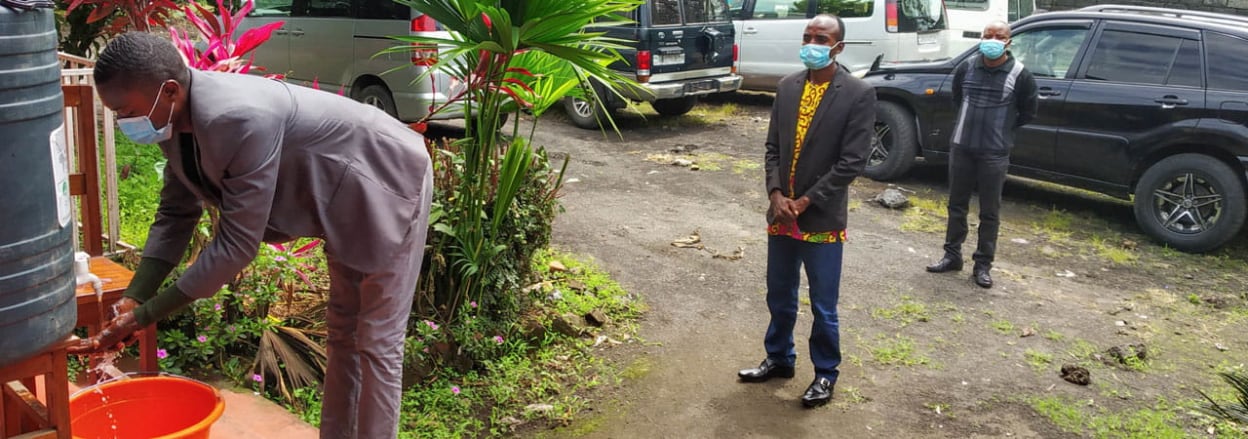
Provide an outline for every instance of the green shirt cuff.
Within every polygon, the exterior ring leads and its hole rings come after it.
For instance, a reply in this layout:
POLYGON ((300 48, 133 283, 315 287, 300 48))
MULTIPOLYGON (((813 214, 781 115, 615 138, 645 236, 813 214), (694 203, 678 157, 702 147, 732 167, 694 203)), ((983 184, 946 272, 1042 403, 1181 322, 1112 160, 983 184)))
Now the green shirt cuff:
POLYGON ((175 285, 167 288, 147 302, 145 302, 134 310, 135 316, 137 321, 141 327, 146 327, 169 316, 185 307, 196 300, 186 295, 175 285))
POLYGON ((174 265, 160 259, 148 257, 142 258, 130 283, 123 295, 143 304, 154 297, 168 275, 172 272, 174 265))

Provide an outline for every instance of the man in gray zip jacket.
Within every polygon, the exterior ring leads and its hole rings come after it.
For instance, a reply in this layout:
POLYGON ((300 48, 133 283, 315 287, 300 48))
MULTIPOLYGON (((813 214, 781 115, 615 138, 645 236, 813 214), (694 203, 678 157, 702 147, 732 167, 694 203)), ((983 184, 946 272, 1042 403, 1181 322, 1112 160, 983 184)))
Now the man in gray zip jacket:
POLYGON ((431 163, 422 136, 380 110, 334 94, 253 76, 189 70, 170 42, 146 33, 128 33, 108 43, 93 71, 103 104, 118 113, 121 130, 138 143, 158 143, 167 160, 158 211, 135 277, 108 328, 76 350, 82 352, 111 348, 137 329, 154 323, 197 299, 211 297, 253 260, 262 242, 281 242, 300 237, 324 237, 331 281, 327 315, 329 356, 324 391, 321 438, 395 438, 399 416, 404 337, 423 257, 432 188, 431 163), (181 260, 202 213, 202 202, 220 210, 219 230, 213 240, 173 285, 156 294, 164 279, 181 260))

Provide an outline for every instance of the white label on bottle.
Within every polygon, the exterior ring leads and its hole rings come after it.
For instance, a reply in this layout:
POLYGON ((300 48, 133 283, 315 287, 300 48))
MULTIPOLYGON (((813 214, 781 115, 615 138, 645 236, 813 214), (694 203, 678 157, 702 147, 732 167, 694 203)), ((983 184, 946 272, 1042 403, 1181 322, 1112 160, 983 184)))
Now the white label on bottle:
POLYGON ((63 124, 50 134, 50 144, 58 217, 60 227, 64 228, 69 224, 72 215, 71 206, 70 185, 68 175, 69 170, 64 129, 63 124))

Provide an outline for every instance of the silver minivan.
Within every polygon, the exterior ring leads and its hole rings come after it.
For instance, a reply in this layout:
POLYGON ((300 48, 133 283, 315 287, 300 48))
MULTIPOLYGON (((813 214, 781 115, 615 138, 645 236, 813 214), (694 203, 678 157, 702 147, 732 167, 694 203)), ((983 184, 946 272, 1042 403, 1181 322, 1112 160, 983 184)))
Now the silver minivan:
POLYGON ((780 78, 803 68, 798 55, 802 43, 801 36, 807 20, 819 14, 830 13, 841 17, 846 29, 845 49, 836 60, 852 72, 865 71, 881 54, 883 62, 929 61, 948 58, 946 30, 949 26, 943 0, 842 0, 838 1, 782 0, 730 0, 739 48, 739 73, 744 79, 742 89, 774 90, 780 78))
MULTIPOLYGON (((255 65, 265 68, 264 73, 284 74, 292 82, 318 83, 321 89, 329 91, 342 90, 345 95, 377 107, 403 121, 414 121, 425 117, 440 103, 446 102, 451 78, 438 71, 420 81, 416 81, 437 59, 433 50, 398 53, 376 54, 401 43, 389 37, 408 34, 441 37, 449 36, 430 17, 390 0, 256 0, 256 5, 243 26, 249 29, 278 21, 286 23, 255 51, 255 65)), ((462 111, 456 106, 435 116, 440 119, 462 118, 462 111)))

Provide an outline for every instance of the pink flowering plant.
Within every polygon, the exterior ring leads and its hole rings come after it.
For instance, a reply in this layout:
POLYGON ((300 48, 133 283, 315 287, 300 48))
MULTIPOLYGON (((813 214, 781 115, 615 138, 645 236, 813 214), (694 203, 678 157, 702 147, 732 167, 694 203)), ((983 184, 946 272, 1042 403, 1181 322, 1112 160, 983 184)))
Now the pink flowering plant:
POLYGON ((181 7, 186 17, 198 31, 202 40, 196 40, 189 33, 183 32, 173 27, 169 28, 171 39, 189 66, 198 70, 243 73, 247 73, 253 69, 254 56, 253 51, 270 38, 273 32, 282 26, 284 22, 275 22, 235 35, 249 12, 254 9, 254 2, 250 0, 244 1, 238 11, 233 11, 221 0, 217 0, 217 14, 197 2, 189 2, 181 7), (205 46, 203 51, 196 47, 198 42, 205 46))

